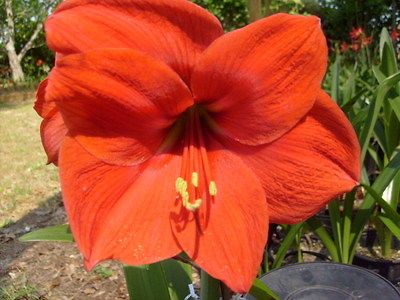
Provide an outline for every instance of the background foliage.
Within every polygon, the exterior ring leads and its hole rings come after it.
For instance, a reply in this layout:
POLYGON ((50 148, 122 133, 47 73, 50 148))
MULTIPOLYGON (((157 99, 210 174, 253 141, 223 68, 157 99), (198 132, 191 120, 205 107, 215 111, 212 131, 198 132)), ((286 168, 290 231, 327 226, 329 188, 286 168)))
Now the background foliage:
MULTIPOLYGON (((44 0, 13 0, 12 5, 14 14, 15 34, 15 45, 18 53, 29 39, 33 32, 38 22, 42 22, 49 13, 45 8, 47 6, 44 0)), ((27 81, 37 82, 45 75, 53 63, 54 57, 53 53, 46 47, 44 32, 42 30, 33 47, 24 58, 22 61, 22 67, 27 76, 27 81), (39 66, 36 65, 40 59, 44 63, 39 66)), ((0 76, 1 80, 0 83, 10 80, 10 74, 7 55, 5 49, 5 34, 6 21, 5 2, 4 0, 0 0, 0 76)))

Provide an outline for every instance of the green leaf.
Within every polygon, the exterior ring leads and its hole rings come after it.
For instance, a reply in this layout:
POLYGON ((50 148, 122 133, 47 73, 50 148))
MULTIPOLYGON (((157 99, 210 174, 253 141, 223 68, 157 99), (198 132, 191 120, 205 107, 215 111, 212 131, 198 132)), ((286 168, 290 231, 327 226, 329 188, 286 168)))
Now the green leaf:
POLYGON ((272 299, 279 300, 280 298, 277 294, 266 285, 259 279, 255 279, 249 293, 253 296, 258 300, 268 300, 272 299))
POLYGON ((362 185, 368 193, 368 194, 372 196, 376 202, 385 212, 389 218, 399 226, 400 226, 400 215, 381 197, 376 193, 374 189, 367 185, 362 185))
POLYGON ((384 81, 387 76, 386 77, 380 69, 379 66, 374 66, 376 65, 372 66, 373 73, 379 84, 380 84, 384 81))
POLYGON ((338 200, 333 200, 335 201, 331 201, 328 205, 329 214, 332 227, 332 230, 334 238, 335 247, 337 251, 339 255, 342 251, 343 247, 342 246, 342 219, 340 215, 340 209, 338 200))
MULTIPOLYGON (((358 242, 361 236, 362 231, 366 223, 373 212, 375 200, 371 194, 367 194, 354 219, 351 231, 350 240, 351 238, 350 256, 349 261, 352 261, 357 247, 358 242)), ((400 151, 398 148, 395 152, 395 154, 389 163, 377 178, 372 186, 372 188, 378 195, 382 194, 385 189, 400 170, 400 151)))
POLYGON ((397 117, 400 122, 400 97, 397 97, 393 99, 389 99, 389 102, 393 110, 393 111, 397 117))
POLYGON ((359 89, 361 90, 357 92, 357 94, 348 101, 345 103, 341 105, 341 109, 347 112, 347 111, 351 109, 351 108, 360 98, 367 90, 367 89, 363 88, 365 89, 359 89))
POLYGON ((400 81, 400 72, 399 72, 385 79, 379 86, 377 91, 377 95, 375 100, 370 106, 365 126, 360 134, 360 143, 362 147, 361 157, 361 161, 363 162, 369 145, 370 139, 372 135, 377 119, 387 93, 393 85, 400 81))
POLYGON ((272 269, 277 268, 281 266, 286 254, 288 250, 292 244, 295 238, 297 233, 302 227, 304 223, 297 223, 299 224, 292 225, 289 230, 286 236, 282 242, 276 254, 275 260, 274 261, 272 265, 272 269))
POLYGON ((200 299, 205 300, 218 300, 220 297, 220 281, 214 278, 207 273, 203 270, 201 272, 201 292, 200 299))
POLYGON ((157 263, 138 267, 128 266, 124 266, 124 272, 130 298, 131 299, 162 300, 177 300, 184 299, 189 293, 188 285, 192 283, 189 270, 191 270, 189 265, 171 259, 157 263))
POLYGON ((48 227, 31 232, 24 235, 18 239, 23 242, 32 241, 47 241, 70 242, 74 242, 74 239, 68 224, 63 224, 65 225, 60 225, 48 227))
POLYGON ((355 199, 356 188, 351 191, 351 192, 347 193, 344 200, 343 219, 343 243, 342 241, 343 247, 341 257, 343 263, 349 263, 350 238, 352 219, 353 210, 355 199))
POLYGON ((398 71, 397 64, 396 53, 389 33, 387 29, 383 28, 381 33, 380 42, 380 48, 381 68, 382 72, 388 76, 393 74, 397 72, 398 71))
MULTIPOLYGON (((380 69, 385 76, 387 77, 396 73, 399 71, 397 64, 396 52, 393 46, 393 42, 392 41, 389 33, 387 29, 383 28, 381 32, 380 43, 380 54, 381 62, 380 69)), ((396 89, 399 96, 400 94, 400 84, 397 84, 396 89)))
POLYGON ((335 62, 332 67, 332 71, 331 85, 331 96, 337 103, 341 103, 339 101, 339 95, 340 89, 339 91, 340 83, 340 66, 341 56, 339 55, 337 55, 335 62))
POLYGON ((321 240, 331 255, 333 261, 338 262, 342 261, 341 260, 339 256, 340 250, 336 246, 329 234, 323 226, 323 224, 318 220, 314 217, 312 217, 306 221, 306 223, 314 232, 321 240))
POLYGON ((400 227, 393 222, 387 215, 383 214, 379 214, 378 217, 382 222, 390 231, 393 234, 398 238, 396 239, 400 239, 400 227))
POLYGON ((161 262, 164 272, 168 282, 169 292, 170 290, 171 299, 183 299, 189 294, 188 285, 192 283, 192 265, 188 264, 178 261, 174 259, 169 259, 161 262))

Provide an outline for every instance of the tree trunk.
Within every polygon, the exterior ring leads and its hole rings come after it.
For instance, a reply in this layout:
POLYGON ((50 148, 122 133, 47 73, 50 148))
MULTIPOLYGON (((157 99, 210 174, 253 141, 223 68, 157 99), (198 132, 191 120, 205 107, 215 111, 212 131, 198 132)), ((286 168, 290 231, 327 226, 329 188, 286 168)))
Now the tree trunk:
POLYGON ((248 0, 249 19, 250 22, 253 22, 257 20, 262 18, 262 0, 248 0))
POLYGON ((272 4, 272 0, 265 0, 264 4, 265 10, 265 15, 268 16, 272 15, 271 4, 272 4))
POLYGON ((22 69, 20 61, 17 54, 13 43, 7 42, 6 47, 10 68, 11 68, 12 78, 15 83, 23 82, 25 78, 24 73, 22 69))
POLYGON ((12 0, 5 0, 6 16, 7 21, 6 38, 6 49, 12 74, 13 81, 16 83, 23 81, 25 77, 21 65, 21 60, 16 52, 15 45, 15 33, 13 16, 12 5, 12 0))

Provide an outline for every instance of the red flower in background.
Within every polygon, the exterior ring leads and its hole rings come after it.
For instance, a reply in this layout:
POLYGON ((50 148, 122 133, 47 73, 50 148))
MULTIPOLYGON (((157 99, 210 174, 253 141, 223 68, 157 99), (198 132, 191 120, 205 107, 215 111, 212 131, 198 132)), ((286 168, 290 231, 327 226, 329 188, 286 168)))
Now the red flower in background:
POLYGON ((49 47, 58 53, 56 66, 39 88, 35 108, 43 118, 41 134, 50 162, 58 162, 64 201, 74 236, 89 268, 106 259, 117 259, 127 264, 138 265, 156 262, 185 252, 202 268, 214 277, 222 280, 236 292, 247 292, 258 271, 267 237, 268 221, 279 223, 296 223, 313 215, 331 199, 353 188, 359 179, 359 145, 353 129, 339 108, 320 87, 327 66, 327 46, 317 18, 278 14, 259 21, 239 30, 225 34, 216 18, 191 2, 182 0, 163 0, 109 1, 78 0, 63 2, 45 24, 49 47))
POLYGON ((398 30, 395 28, 393 29, 392 29, 390 33, 391 38, 395 43, 398 40, 400 35, 398 30))
POLYGON ((363 46, 367 46, 371 44, 373 40, 373 37, 371 36, 369 37, 363 37, 361 42, 363 46))
POLYGON ((36 66, 39 67, 43 65, 44 64, 43 60, 39 59, 36 61, 36 66))
POLYGON ((348 43, 344 42, 343 41, 340 45, 340 51, 343 53, 347 52, 348 50, 349 52, 350 47, 348 43))
POLYGON ((354 28, 350 31, 350 35, 349 33, 351 39, 355 40, 359 39, 363 34, 364 36, 364 29, 363 31, 362 27, 356 27, 358 28, 354 28))
POLYGON ((356 52, 358 52, 360 49, 360 44, 358 43, 352 43, 351 45, 351 49, 356 52))

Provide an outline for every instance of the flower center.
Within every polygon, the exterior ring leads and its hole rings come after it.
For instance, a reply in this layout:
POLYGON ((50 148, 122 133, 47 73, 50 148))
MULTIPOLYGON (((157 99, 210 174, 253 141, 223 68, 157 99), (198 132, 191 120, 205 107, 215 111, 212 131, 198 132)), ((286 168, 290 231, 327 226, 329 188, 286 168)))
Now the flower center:
POLYGON ((217 192, 216 182, 212 180, 211 175, 204 138, 200 122, 200 111, 198 107, 194 106, 188 112, 189 116, 186 125, 184 140, 184 146, 183 150, 181 172, 180 177, 177 178, 175 186, 178 197, 181 198, 183 207, 192 212, 194 212, 199 209, 203 201, 202 197, 207 197, 207 193, 212 197, 216 196, 217 192))

